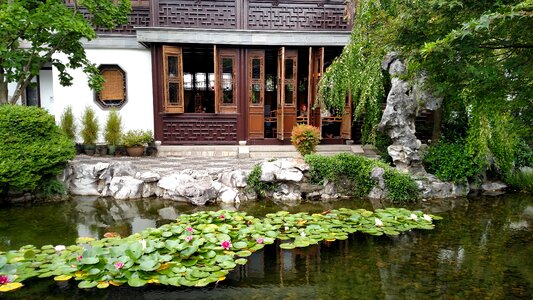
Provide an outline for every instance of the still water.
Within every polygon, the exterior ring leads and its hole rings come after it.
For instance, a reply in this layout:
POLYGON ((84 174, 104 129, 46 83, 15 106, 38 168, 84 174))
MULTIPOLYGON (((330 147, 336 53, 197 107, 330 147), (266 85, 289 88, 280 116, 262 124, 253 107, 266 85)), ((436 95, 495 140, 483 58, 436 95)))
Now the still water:
MULTIPOLYGON (((304 299, 533 299, 533 196, 520 195, 423 202, 411 207, 442 216, 444 220, 437 222, 436 230, 411 232, 395 237, 377 237, 355 234, 347 240, 296 250, 282 250, 273 244, 250 257, 247 265, 237 268, 224 282, 205 288, 182 288, 159 286, 150 286, 141 288, 111 287, 105 290, 78 290, 76 282, 57 284, 51 279, 27 281, 21 290, 0 296, 10 299, 304 299)), ((47 244, 73 244, 77 236, 102 237, 105 232, 117 232, 124 236, 148 227, 156 227, 172 221, 180 214, 208 209, 217 210, 216 206, 201 208, 154 199, 138 201, 121 201, 102 198, 77 197, 68 202, 24 207, 0 208, 0 252, 30 243, 39 246, 47 244)), ((357 200, 326 203, 313 203, 289 207, 263 202, 241 205, 239 209, 256 216, 279 210, 316 212, 340 207, 373 209, 380 208, 381 204, 357 200)))

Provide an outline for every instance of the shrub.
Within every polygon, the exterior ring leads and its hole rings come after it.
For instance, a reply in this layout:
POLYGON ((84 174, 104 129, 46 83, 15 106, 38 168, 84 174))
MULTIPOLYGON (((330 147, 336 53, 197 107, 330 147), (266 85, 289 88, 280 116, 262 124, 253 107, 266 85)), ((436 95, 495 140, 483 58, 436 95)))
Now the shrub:
POLYGON ((261 181, 261 176, 262 170, 261 166, 258 164, 254 166, 247 179, 247 185, 246 190, 249 192, 254 192, 260 197, 265 197, 267 192, 271 191, 276 188, 276 183, 265 182, 261 181))
POLYGON ((294 127, 291 134, 291 142, 295 147, 299 153, 303 156, 316 152, 316 147, 320 141, 320 130, 316 127, 304 124, 301 124, 294 127))
POLYGON ((83 143, 87 145, 91 145, 95 144, 98 136, 99 126, 94 110, 90 107, 86 107, 83 113, 82 118, 82 127, 81 134, 83 141, 83 143))
POLYGON ((520 140, 517 144, 516 146, 515 153, 515 168, 525 167, 526 166, 533 167, 533 150, 524 140, 520 140))
POLYGON ((505 177, 505 182, 514 189, 517 190, 529 193, 533 193, 533 173, 531 172, 525 172, 517 171, 505 177))
POLYGON ((54 123, 54 117, 48 114, 43 108, 11 105, 0 105, 0 112, 0 166, 0 193, 5 193, 10 190, 25 191, 33 191, 41 181, 55 176, 65 168, 68 160, 73 158, 75 153, 74 142, 54 123))
POLYGON ((409 174, 401 172, 395 169, 390 168, 385 170, 384 177, 385 185, 388 191, 388 196, 390 200, 396 203, 403 203, 415 201, 418 197, 418 186, 409 174))
POLYGON ((440 141, 435 145, 429 146, 423 158, 423 162, 428 171, 433 174, 438 178, 443 181, 464 182, 473 177, 481 173, 481 166, 475 162, 474 157, 468 153, 464 141, 460 140, 458 142, 452 143, 444 141, 440 141))
POLYGON ((119 143, 122 133, 122 121, 121 117, 117 111, 113 109, 109 113, 108 118, 106 122, 104 133, 104 139, 108 145, 116 145, 119 143))
POLYGON ((399 172, 382 162, 374 160, 361 156, 346 153, 342 153, 330 157, 318 155, 307 155, 305 158, 306 163, 310 165, 310 176, 313 183, 321 184, 326 180, 339 184, 344 179, 349 179, 354 186, 353 194, 359 196, 366 196, 372 189, 376 183, 370 176, 372 169, 379 166, 385 170, 384 178, 386 187, 389 191, 390 199, 394 202, 404 202, 413 201, 418 198, 418 189, 414 180, 407 174, 399 172))
POLYGON ((60 118, 60 127, 65 134, 72 140, 75 140, 76 130, 77 130, 71 106, 67 106, 64 111, 60 118))
POLYGON ((147 131, 141 130, 130 130, 123 135, 122 135, 121 139, 121 143, 126 147, 144 146, 152 142, 153 141, 152 132, 148 130, 147 131))
POLYGON ((374 146, 376 147, 377 153, 383 161, 388 163, 390 164, 392 163, 392 159, 388 153, 388 147, 392 144, 392 140, 387 134, 382 132, 378 132, 375 139, 374 146))

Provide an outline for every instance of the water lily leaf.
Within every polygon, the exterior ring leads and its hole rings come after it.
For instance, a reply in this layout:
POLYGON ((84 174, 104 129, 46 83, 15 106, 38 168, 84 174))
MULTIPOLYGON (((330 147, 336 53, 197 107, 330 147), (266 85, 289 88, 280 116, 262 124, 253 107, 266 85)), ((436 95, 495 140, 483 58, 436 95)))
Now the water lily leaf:
POLYGON ((280 248, 282 249, 291 250, 289 249, 294 249, 296 246, 294 244, 290 243, 282 243, 281 245, 280 243, 280 248))
POLYGON ((90 281, 84 280, 85 281, 81 281, 78 285, 79 288, 85 289, 92 288, 98 285, 98 283, 94 281, 90 281))
POLYGON ((76 239, 76 243, 79 244, 85 244, 91 242, 95 240, 95 238, 91 237, 79 237, 76 239))
POLYGON ((181 256, 185 257, 186 258, 190 256, 195 253, 198 249, 198 247, 193 245, 186 248, 186 249, 180 252, 181 256))
POLYGON ((232 261, 223 261, 225 262, 221 263, 221 267, 225 268, 226 269, 232 269, 236 267, 236 263, 232 261))
POLYGON ((190 281, 183 277, 180 277, 179 280, 179 282, 181 285, 190 287, 195 285, 196 282, 190 281))
POLYGON ((233 248, 238 249, 242 249, 247 247, 249 245, 245 242, 239 241, 241 242, 237 242, 233 244, 233 248))
POLYGON ((151 260, 144 260, 140 263, 139 267, 141 270, 146 271, 152 271, 157 269, 161 266, 160 265, 157 261, 151 260))
POLYGON ((399 235, 400 233, 400 232, 390 229, 384 229, 384 234, 389 235, 399 235))
POLYGON ((38 278, 44 278, 54 276, 54 273, 50 271, 46 272, 45 272, 38 275, 38 278))
POLYGON ((110 285, 117 286, 117 287, 123 284, 124 283, 126 282, 124 281, 125 282, 120 281, 116 280, 110 280, 109 283, 110 285))
POLYGON ((0 270, 7 262, 7 258, 4 256, 0 256, 0 270))
POLYGON ((187 266, 187 267, 195 265, 198 261, 197 259, 189 259, 187 260, 182 260, 181 263, 183 266, 187 266))
POLYGON ((107 282, 100 282, 96 287, 100 289, 104 289, 108 287, 109 287, 109 283, 107 282))
POLYGON ((73 277, 70 275, 58 275, 60 276, 56 276, 55 275, 54 280, 60 282, 71 280, 70 279, 73 277))
POLYGON ((194 269, 191 273, 191 275, 197 278, 204 278, 209 276, 209 273, 201 271, 197 269, 194 269))
POLYGON ((249 248, 249 250, 254 252, 260 250, 264 248, 264 244, 255 244, 255 245, 249 248))
POLYGON ((181 286, 180 281, 181 277, 171 277, 173 278, 169 278, 167 281, 168 284, 173 286, 177 286, 177 287, 181 286))
POLYGON ((81 264, 91 265, 96 264, 100 261, 99 260, 97 257, 83 257, 80 261, 81 264))
POLYGON ((168 231, 164 231, 161 235, 166 238, 170 237, 174 234, 173 233, 168 231))
POLYGON ((24 252, 24 259, 29 260, 35 257, 36 254, 35 251, 31 250, 28 250, 24 252))
POLYGON ((125 254, 135 261, 139 259, 142 254, 142 244, 139 242, 134 242, 136 243, 131 243, 128 247, 128 248, 125 252, 125 254))
POLYGON ((237 264, 241 265, 245 265, 247 263, 247 259, 243 258, 238 258, 240 259, 236 259, 235 262, 237 264))
POLYGON ((194 285, 197 287, 203 287, 207 286, 210 282, 208 279, 204 278, 203 278, 199 280, 198 280, 196 284, 194 285))
POLYGON ((242 250, 244 251, 240 251, 235 254, 241 257, 247 257, 251 255, 253 253, 247 250, 242 250))
POLYGON ((22 283, 18 282, 11 282, 13 283, 9 283, 0 285, 0 292, 6 292, 13 291, 22 287, 23 285, 22 283))
POLYGON ((132 286, 133 287, 140 287, 146 285, 147 281, 138 277, 133 277, 132 275, 132 277, 128 279, 128 285, 132 286))

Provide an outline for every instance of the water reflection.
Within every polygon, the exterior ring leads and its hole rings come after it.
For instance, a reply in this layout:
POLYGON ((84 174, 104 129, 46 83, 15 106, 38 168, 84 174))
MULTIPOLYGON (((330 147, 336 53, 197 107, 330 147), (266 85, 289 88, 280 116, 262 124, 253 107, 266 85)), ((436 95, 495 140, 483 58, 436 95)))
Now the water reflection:
MULTIPOLYGON (((322 244, 292 251, 280 249, 276 244, 250 256, 248 264, 233 271, 225 282, 206 288, 182 288, 153 286, 142 288, 121 287, 104 290, 79 291, 73 283, 61 286, 56 285, 49 280, 32 283, 30 287, 8 296, 12 298, 32 298, 53 299, 57 298, 148 299, 234 299, 238 298, 285 299, 317 298, 360 299, 532 299, 533 292, 533 196, 518 195, 491 198, 457 199, 424 202, 413 207, 440 214, 444 217, 433 231, 414 231, 395 237, 374 237, 361 234, 351 235, 348 240, 322 244)), ((145 201, 119 201, 108 199, 81 198, 68 205, 53 205, 53 210, 43 206, 38 208, 51 215, 39 217, 48 222, 55 219, 63 220, 65 235, 99 236, 108 231, 116 231, 125 236, 146 226, 157 226, 174 219, 181 213, 190 213, 202 208, 155 200, 145 201)), ((334 202, 323 204, 306 204, 302 206, 285 208, 293 211, 320 211, 343 206, 361 207, 361 203, 347 202, 334 202)), ((280 209, 265 201, 238 207, 257 216, 280 209)), ((3 240, 9 240, 11 246, 20 240, 14 235, 5 233, 6 226, 0 231, 1 247, 7 247, 3 240)), ((17 222, 20 231, 34 230, 40 226, 27 219, 17 222)), ((11 215, 22 212, 16 208, 10 208, 11 215)), ((37 238, 39 234, 32 234, 27 240, 37 238)), ((367 207, 382 205, 366 203, 367 207)))

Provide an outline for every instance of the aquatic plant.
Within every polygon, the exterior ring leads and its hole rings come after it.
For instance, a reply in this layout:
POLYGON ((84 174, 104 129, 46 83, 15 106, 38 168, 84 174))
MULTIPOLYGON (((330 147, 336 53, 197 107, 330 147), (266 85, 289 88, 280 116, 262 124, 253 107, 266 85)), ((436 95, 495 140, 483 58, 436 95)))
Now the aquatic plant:
POLYGON ((40 248, 30 245, 23 246, 19 249, 0 253, 0 293, 20 288, 25 280, 36 277, 41 278, 53 277, 55 281, 78 280, 78 288, 104 288, 126 284, 133 287, 139 287, 148 284, 157 284, 177 286, 194 286, 201 287, 216 282, 224 280, 226 275, 238 265, 246 264, 248 256, 278 239, 282 241, 279 246, 283 249, 293 249, 299 247, 304 247, 324 241, 345 240, 351 233, 360 232, 373 235, 397 235, 401 232, 416 229, 434 229, 433 221, 441 218, 416 211, 411 211, 401 208, 387 208, 374 211, 342 209, 315 214, 301 213, 291 214, 285 211, 269 214, 260 219, 241 212, 220 211, 216 212, 200 212, 189 215, 181 215, 176 222, 156 228, 149 228, 125 238, 121 238, 115 235, 98 240, 85 237, 78 238, 75 245, 46 245, 40 248))

